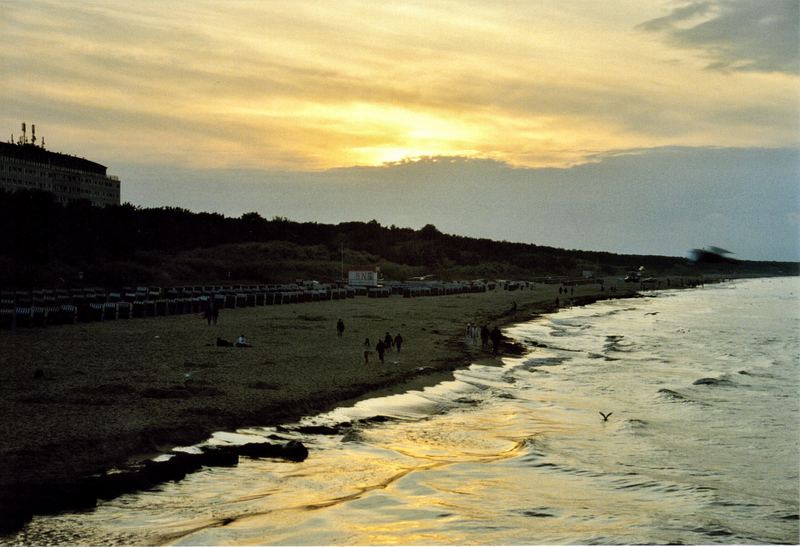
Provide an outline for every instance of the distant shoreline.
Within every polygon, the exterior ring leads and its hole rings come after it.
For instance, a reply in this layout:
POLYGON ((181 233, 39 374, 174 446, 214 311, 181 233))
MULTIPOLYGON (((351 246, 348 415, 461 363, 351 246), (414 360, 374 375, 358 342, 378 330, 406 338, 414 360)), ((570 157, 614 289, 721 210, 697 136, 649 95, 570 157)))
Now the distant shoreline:
MULTIPOLYGON (((463 341, 466 322, 502 326, 523 322, 556 310, 556 297, 561 305, 583 305, 604 299, 637 297, 639 286, 615 281, 576 286, 573 295, 559 295, 558 285, 536 284, 533 289, 414 298, 365 299, 223 310, 217 326, 209 326, 197 315, 106 322, 22 330, 0 335, 0 353, 15 356, 0 372, 5 395, 0 402, 0 456, 5 464, 0 470, 0 530, 13 531, 35 514, 93 505, 96 500, 80 491, 82 478, 114 468, 123 468, 178 446, 200 442, 216 431, 281 424, 366 398, 417 389, 451 378, 453 370, 495 357, 463 341), (402 333, 405 342, 400 353, 387 351, 384 365, 378 364, 374 346, 385 333, 402 333), (213 343, 218 336, 231 340, 245 333, 252 348, 223 348, 213 343), (369 336, 371 353, 369 365, 363 363, 364 341, 369 336), (337 319, 342 317, 346 328, 341 339, 334 332, 337 319), (34 378, 36 369, 43 369, 43 377, 34 378)), ((504 352, 517 353, 513 345, 505 344, 504 352)))

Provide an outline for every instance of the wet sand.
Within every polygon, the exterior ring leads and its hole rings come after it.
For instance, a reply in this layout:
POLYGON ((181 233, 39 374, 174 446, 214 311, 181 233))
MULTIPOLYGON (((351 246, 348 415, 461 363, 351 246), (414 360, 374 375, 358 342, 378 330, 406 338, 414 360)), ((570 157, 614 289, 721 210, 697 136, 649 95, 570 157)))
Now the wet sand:
MULTIPOLYGON (((0 334, 0 384, 3 391, 0 406, 0 515, 31 485, 56 484, 139 461, 178 446, 201 441, 214 431, 285 422, 361 398, 422 387, 446 379, 451 371, 492 355, 465 341, 464 332, 467 321, 491 326, 523 321, 553 309, 559 286, 538 284, 532 289, 408 299, 396 296, 381 300, 362 297, 346 300, 221 310, 218 325, 210 326, 196 314, 19 330, 0 334), (381 366, 373 347, 387 331, 393 336, 400 332, 405 340, 400 353, 390 350, 381 366), (252 348, 216 347, 217 336, 232 341, 243 332, 252 348), (364 339, 369 337, 372 351, 369 364, 363 364, 364 339), (336 322, 341 317, 346 327, 342 337, 337 337, 336 322), (45 373, 35 378, 37 368, 45 373)), ((598 283, 575 287, 575 304, 600 298, 632 296, 637 286, 616 282, 618 292, 600 291, 598 283)))

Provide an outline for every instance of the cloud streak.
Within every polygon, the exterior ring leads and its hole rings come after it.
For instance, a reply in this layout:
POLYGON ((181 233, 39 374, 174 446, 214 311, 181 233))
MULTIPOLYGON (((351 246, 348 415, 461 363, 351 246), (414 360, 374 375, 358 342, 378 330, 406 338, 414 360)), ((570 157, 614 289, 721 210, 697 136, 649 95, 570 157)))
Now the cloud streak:
POLYGON ((637 27, 643 30, 661 33, 673 46, 702 51, 711 61, 707 68, 720 71, 761 72, 780 72, 795 75, 800 73, 798 50, 800 46, 800 4, 795 0, 769 0, 765 1, 743 0, 703 0, 692 2, 672 10, 669 15, 650 20, 637 27))

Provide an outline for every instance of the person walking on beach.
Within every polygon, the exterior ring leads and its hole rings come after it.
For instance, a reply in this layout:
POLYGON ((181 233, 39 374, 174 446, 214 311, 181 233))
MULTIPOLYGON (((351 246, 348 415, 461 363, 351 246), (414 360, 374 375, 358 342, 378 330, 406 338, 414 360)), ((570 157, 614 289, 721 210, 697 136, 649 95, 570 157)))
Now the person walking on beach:
POLYGON ((341 318, 339 318, 336 325, 337 333, 338 337, 342 337, 345 327, 343 322, 341 318))
POLYGON ((480 333, 481 340, 482 344, 482 349, 484 350, 488 349, 488 345, 490 336, 490 332, 487 325, 484 324, 481 328, 480 333))
POLYGON ((219 311, 217 307, 212 305, 211 310, 211 317, 214 325, 217 325, 218 318, 219 314, 219 311))
POLYGON ((380 339, 375 348, 378 354, 379 359, 382 365, 384 362, 384 353, 386 348, 383 342, 380 339))
POLYGON ((385 350, 387 350, 387 351, 391 349, 393 345, 393 339, 389 332, 386 332, 385 335, 383 342, 385 350))
POLYGON ((394 344, 398 353, 400 352, 402 343, 403 343, 403 337, 399 333, 395 336, 394 340, 394 344))
POLYGON ((499 351, 499 347, 502 336, 501 332, 496 325, 491 332, 490 336, 492 341, 493 349, 493 355, 498 355, 499 351))

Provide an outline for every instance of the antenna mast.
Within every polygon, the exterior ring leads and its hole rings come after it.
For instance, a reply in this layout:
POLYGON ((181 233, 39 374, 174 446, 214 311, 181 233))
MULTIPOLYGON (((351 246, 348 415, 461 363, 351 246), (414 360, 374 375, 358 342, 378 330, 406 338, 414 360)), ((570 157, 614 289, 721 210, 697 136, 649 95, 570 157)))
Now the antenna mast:
POLYGON ((36 142, 35 129, 35 124, 32 124, 31 126, 32 134, 31 142, 35 147, 36 142))
POLYGON ((25 122, 22 122, 21 127, 23 134, 22 140, 22 144, 27 144, 26 124, 25 122))

